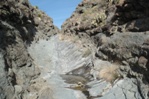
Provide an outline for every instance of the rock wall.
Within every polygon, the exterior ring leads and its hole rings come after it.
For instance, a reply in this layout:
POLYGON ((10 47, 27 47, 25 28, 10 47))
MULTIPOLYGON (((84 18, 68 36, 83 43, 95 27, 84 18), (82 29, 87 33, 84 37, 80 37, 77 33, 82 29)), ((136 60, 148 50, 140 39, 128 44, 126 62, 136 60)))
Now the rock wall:
POLYGON ((31 6, 28 0, 2 0, 0 3, 0 72, 0 99, 148 99, 149 90, 148 86, 149 80, 148 76, 149 74, 148 70, 149 60, 149 34, 148 30, 149 4, 149 0, 83 0, 78 6, 70 18, 66 20, 62 26, 62 30, 61 31, 53 25, 52 19, 48 17, 45 13, 41 11, 36 7, 31 6))
MULTIPOLYGON (((141 87, 140 92, 146 92, 142 95, 142 99, 147 99, 147 93, 148 93, 147 89, 142 89, 142 86, 146 86, 149 82, 148 77, 148 70, 149 60, 148 62, 149 57, 148 44, 149 34, 148 29, 149 31, 148 25, 149 11, 148 13, 149 7, 149 2, 146 0, 83 0, 78 6, 70 18, 66 20, 62 26, 62 33, 70 36, 75 35, 81 39, 87 39, 82 43, 89 46, 93 45, 96 47, 91 47, 89 48, 93 48, 93 51, 95 51, 95 56, 96 58, 111 62, 111 63, 118 64, 120 67, 120 71, 122 76, 125 77, 138 79, 137 80, 141 84, 137 86, 141 87)), ((131 99, 133 98, 129 98, 127 99, 131 99)), ((136 98, 139 99, 141 98, 136 98)))
POLYGON ((59 31, 53 24, 51 18, 47 17, 47 15, 42 12, 35 7, 31 6, 28 1, 29 0, 1 0, 0 3, 0 65, 0 95, 0 99, 33 99, 35 98, 30 98, 28 97, 30 92, 29 89, 32 84, 31 82, 40 75, 40 71, 33 61, 32 57, 30 55, 27 50, 27 47, 31 45, 33 41, 36 42, 39 38, 42 39, 47 39, 52 35, 53 35, 59 31))

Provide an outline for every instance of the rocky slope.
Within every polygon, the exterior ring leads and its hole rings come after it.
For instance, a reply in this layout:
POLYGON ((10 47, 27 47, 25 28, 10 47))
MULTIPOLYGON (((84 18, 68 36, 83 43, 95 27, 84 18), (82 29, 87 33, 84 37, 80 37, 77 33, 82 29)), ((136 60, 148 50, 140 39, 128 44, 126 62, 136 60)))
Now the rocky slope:
MULTIPOLYGON (((84 40, 83 44, 90 46, 94 44, 97 47, 91 47, 89 48, 93 48, 95 52, 95 56, 99 59, 100 59, 114 63, 119 65, 120 71, 120 73, 123 77, 134 78, 139 82, 139 85, 137 85, 139 89, 137 90, 142 94, 140 98, 136 97, 136 98, 125 97, 125 99, 148 99, 148 92, 147 86, 149 81, 148 78, 148 65, 149 65, 148 61, 149 57, 148 47, 149 31, 148 33, 149 28, 148 25, 149 11, 148 13, 149 6, 149 2, 146 0, 83 0, 78 6, 75 11, 70 18, 66 20, 66 21, 62 26, 62 30, 63 34, 68 35, 70 36, 75 34, 79 38, 84 40), (91 44, 88 40, 92 40, 91 44), (145 85, 147 88, 144 88, 145 85)), ((110 97, 108 98, 103 98, 106 99, 111 99, 110 97)))
POLYGON ((149 90, 148 86, 149 80, 148 76, 149 74, 148 69, 149 61, 148 63, 149 55, 149 34, 148 30, 149 4, 149 0, 83 0, 78 6, 70 18, 62 25, 62 29, 61 31, 53 25, 52 19, 48 17, 45 13, 41 11, 36 7, 31 6, 28 0, 2 0, 0 3, 0 66, 0 99, 148 99, 149 90))
MULTIPOLYGON (((33 7, 29 4, 28 0, 1 0, 0 3, 0 65, 0 99, 34 99, 28 97, 30 92, 29 88, 33 82, 32 81, 37 78, 40 74, 40 71, 33 61, 33 59, 30 55, 27 49, 33 42, 37 42, 39 39, 49 39, 50 36, 53 35, 59 31, 53 24, 51 18, 47 17, 47 15, 42 12, 35 7, 33 7)), ((35 90, 39 91, 41 89, 40 88, 35 90)))

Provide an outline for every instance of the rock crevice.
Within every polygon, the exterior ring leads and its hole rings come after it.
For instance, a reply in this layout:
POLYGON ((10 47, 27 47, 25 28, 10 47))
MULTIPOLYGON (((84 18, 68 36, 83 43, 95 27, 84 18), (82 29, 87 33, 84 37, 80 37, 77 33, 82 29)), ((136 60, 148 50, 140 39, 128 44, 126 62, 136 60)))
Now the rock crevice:
POLYGON ((52 19, 43 12, 38 9, 38 7, 31 6, 28 0, 2 0, 0 3, 0 72, 0 99, 148 99, 149 89, 148 90, 149 76, 148 68, 149 62, 149 34, 148 30, 149 4, 148 0, 83 0, 78 6, 70 18, 67 19, 62 26, 60 31, 55 25, 54 27, 52 19))

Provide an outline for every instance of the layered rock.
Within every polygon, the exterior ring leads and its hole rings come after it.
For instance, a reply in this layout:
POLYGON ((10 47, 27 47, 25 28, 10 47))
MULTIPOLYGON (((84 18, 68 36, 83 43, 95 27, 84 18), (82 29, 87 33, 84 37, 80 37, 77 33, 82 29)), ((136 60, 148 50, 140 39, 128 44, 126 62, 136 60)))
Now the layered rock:
MULTIPOLYGON (((35 7, 33 7, 29 4, 28 0, 4 0, 0 1, 0 53, 0 65, 1 63, 0 70, 1 70, 0 75, 0 99, 34 99, 29 97, 29 93, 31 93, 29 89, 32 84, 32 80, 36 79, 40 75, 40 71, 33 61, 32 57, 30 55, 27 50, 27 47, 31 45, 33 40, 37 42, 39 38, 46 39, 48 39, 50 36, 55 34, 58 30, 53 24, 51 18, 47 17, 47 15, 40 11, 35 7)), ((41 89, 37 90, 39 89, 35 90, 35 91, 39 91, 41 89)))
POLYGON ((0 99, 148 99, 148 84, 149 80, 148 75, 149 42, 148 21, 148 6, 149 2, 146 0, 83 0, 78 6, 70 18, 66 20, 62 27, 61 31, 53 25, 52 19, 48 17, 45 13, 39 10, 38 7, 34 7, 29 4, 28 0, 2 0, 0 3, 0 62, 0 99))
MULTIPOLYGON (((147 89, 143 89, 140 87, 146 86, 148 83, 148 49, 148 40, 149 36, 148 19, 149 15, 148 14, 148 4, 149 2, 146 0, 104 0, 83 0, 78 6, 75 11, 70 18, 66 20, 62 26, 62 30, 63 34, 68 35, 70 36, 75 34, 75 35, 81 39, 86 39, 84 43, 84 45, 93 45, 90 41, 94 42, 95 47, 91 47, 95 52, 95 56, 99 58, 100 59, 114 63, 119 65, 120 67, 120 74, 124 77, 135 78, 139 82, 138 89, 142 95, 142 99, 147 99, 147 93, 148 93, 147 89)), ((141 98, 137 98, 135 99, 139 99, 141 98)))

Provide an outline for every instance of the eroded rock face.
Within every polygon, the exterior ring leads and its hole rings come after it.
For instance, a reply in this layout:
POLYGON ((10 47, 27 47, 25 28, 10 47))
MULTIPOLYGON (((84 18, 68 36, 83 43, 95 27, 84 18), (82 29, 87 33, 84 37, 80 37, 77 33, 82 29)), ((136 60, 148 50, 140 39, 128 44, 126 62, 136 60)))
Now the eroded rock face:
MULTIPOLYGON (((87 45, 91 48, 95 51, 95 57, 96 57, 103 60, 112 62, 113 63, 118 64, 120 68, 120 74, 124 77, 136 78, 140 84, 139 87, 142 86, 146 86, 147 83, 148 85, 148 52, 148 35, 149 37, 148 29, 149 31, 148 24, 148 16, 149 18, 148 11, 149 8, 148 4, 149 2, 146 0, 104 0, 106 1, 100 0, 83 0, 78 6, 75 11, 70 18, 66 20, 64 24, 62 26, 62 33, 69 36, 76 34, 79 38, 84 40, 84 45, 87 45), (97 47, 91 47, 89 46, 93 45, 97 47)), ((137 89, 140 93, 144 93, 146 90, 146 95, 142 94, 141 97, 146 99, 148 98, 147 94, 148 92, 147 90, 137 89)))
POLYGON ((45 13, 41 11, 36 7, 31 6, 27 0, 2 0, 0 3, 0 76, 0 99, 148 99, 148 94, 149 90, 148 85, 149 80, 148 75, 149 75, 148 70, 149 60, 148 62, 149 50, 148 13, 148 0, 83 0, 78 6, 76 10, 73 14, 63 25, 61 31, 53 25, 52 19, 48 17, 45 13))
POLYGON ((27 50, 27 47, 30 46, 30 45, 33 40, 35 41, 39 38, 47 39, 50 36, 56 33, 57 33, 58 29, 52 25, 52 19, 51 19, 45 15, 45 14, 29 4, 28 0, 20 0, 22 1, 14 0, 3 0, 1 1, 0 2, 0 50, 0 62, 1 60, 0 65, 1 70, 0 75, 0 99, 29 99, 29 89, 31 85, 31 81, 38 77, 40 73, 40 71, 37 66, 33 63, 33 59, 30 55, 27 50), (35 18, 39 17, 38 14, 41 14, 45 19, 45 20, 41 19, 42 25, 38 25, 40 24, 35 21, 35 18), (43 28, 44 26, 44 29, 40 29, 47 32, 40 34, 41 33, 39 28, 43 28), (48 31, 45 27, 48 25, 49 27, 49 23, 51 27, 47 28, 50 30, 52 31, 48 31), (47 17, 48 21, 44 22, 46 19, 47 17), (38 37, 34 37, 37 36, 38 34, 38 37))

